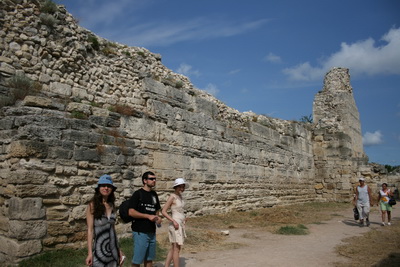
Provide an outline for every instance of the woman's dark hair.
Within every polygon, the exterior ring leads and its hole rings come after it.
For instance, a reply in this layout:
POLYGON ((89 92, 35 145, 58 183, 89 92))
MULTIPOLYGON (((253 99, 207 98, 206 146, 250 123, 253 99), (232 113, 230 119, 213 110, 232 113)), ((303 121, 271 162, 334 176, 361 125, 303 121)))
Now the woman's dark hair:
MULTIPOLYGON (((95 219, 101 219, 101 218, 105 213, 105 207, 103 203, 103 199, 102 195, 101 195, 98 187, 96 188, 95 189, 95 193, 91 201, 93 204, 93 214, 95 219)), ((115 201, 115 197, 114 193, 115 189, 114 187, 111 193, 108 197, 107 201, 113 209, 114 212, 115 210, 115 204, 114 206, 115 201)))
POLYGON ((382 183, 382 187, 384 185, 388 186, 387 183, 382 183))

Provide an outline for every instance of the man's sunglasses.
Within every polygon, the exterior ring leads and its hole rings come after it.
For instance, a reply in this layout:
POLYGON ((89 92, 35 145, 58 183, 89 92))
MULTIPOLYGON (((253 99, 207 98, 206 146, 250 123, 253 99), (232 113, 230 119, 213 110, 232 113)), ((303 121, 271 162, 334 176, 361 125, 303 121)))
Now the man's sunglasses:
POLYGON ((157 179, 155 178, 147 178, 147 180, 155 181, 157 179))

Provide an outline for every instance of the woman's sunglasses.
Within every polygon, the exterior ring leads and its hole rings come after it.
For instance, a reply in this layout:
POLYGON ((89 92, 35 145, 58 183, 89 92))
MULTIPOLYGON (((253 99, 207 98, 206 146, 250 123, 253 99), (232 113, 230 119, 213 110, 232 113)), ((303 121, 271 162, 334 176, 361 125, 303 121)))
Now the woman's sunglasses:
POLYGON ((113 188, 113 186, 109 184, 102 184, 98 186, 101 187, 113 188))

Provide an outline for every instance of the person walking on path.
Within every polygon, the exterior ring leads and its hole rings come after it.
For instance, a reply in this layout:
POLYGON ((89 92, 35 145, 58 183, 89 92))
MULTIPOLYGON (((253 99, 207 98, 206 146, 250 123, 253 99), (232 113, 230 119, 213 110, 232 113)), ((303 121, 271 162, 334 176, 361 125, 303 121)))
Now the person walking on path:
POLYGON ((389 205, 389 199, 394 195, 388 187, 387 189, 387 183, 382 183, 382 189, 379 191, 378 196, 378 207, 379 205, 381 211, 382 221, 381 225, 384 226, 385 226, 385 219, 387 213, 388 220, 387 225, 391 226, 391 215, 392 207, 393 206, 389 205))
POLYGON ((156 224, 161 226, 161 219, 159 215, 161 207, 157 193, 153 189, 156 184, 156 175, 152 172, 145 172, 142 176, 143 187, 133 193, 133 194, 129 201, 129 216, 133 217, 134 219, 131 226, 133 233, 133 252, 132 267, 139 267, 143 262, 145 267, 153 267, 153 261, 156 256, 156 224))
POLYGON ((114 192, 116 188, 113 184, 112 179, 110 175, 105 174, 100 177, 93 198, 89 203, 86 210, 87 232, 88 255, 86 259, 86 265, 96 267, 116 267, 123 264, 123 254, 119 248, 115 228, 116 216, 116 212, 114 203, 115 199, 114 192))
POLYGON ((186 238, 185 225, 184 202, 182 194, 188 186, 187 182, 182 178, 175 179, 173 187, 174 191, 169 197, 167 201, 162 210, 162 215, 170 221, 169 228, 169 240, 171 244, 171 247, 167 255, 164 267, 169 267, 172 260, 174 267, 179 267, 179 256, 181 247, 184 243, 184 239, 186 238), (170 208, 171 209, 172 217, 167 213, 170 208))
POLYGON ((358 185, 355 191, 356 191, 356 199, 357 207, 359 214, 359 222, 360 226, 364 226, 364 218, 365 220, 366 226, 370 226, 369 218, 370 208, 372 200, 371 194, 371 190, 365 183, 365 178, 361 177, 359 179, 359 187, 358 185))

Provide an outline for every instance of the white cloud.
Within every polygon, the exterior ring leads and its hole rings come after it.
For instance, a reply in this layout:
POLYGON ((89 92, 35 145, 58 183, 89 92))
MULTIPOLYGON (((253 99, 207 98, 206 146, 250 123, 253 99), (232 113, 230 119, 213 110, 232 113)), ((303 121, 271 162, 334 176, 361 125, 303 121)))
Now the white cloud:
POLYGON ((188 21, 155 21, 151 23, 137 25, 127 28, 121 28, 119 31, 109 32, 108 35, 118 36, 120 42, 138 46, 149 46, 154 45, 161 46, 165 46, 184 41, 191 41, 229 37, 242 34, 251 31, 260 27, 268 21, 267 19, 263 19, 242 23, 230 22, 225 20, 210 18, 194 18, 188 21))
MULTIPOLYGON (((110 25, 117 19, 123 17, 127 13, 133 12, 133 10, 138 9, 142 6, 141 1, 123 0, 118 0, 118 4, 112 1, 86 0, 79 4, 79 10, 77 7, 75 16, 73 17, 77 17, 84 27, 91 29, 95 27, 104 27, 104 25, 110 25)), ((57 1, 61 4, 63 4, 63 1, 57 1)), ((67 10, 69 5, 66 4, 67 10)))
POLYGON ((281 63, 282 61, 280 57, 270 52, 265 58, 266 61, 273 63, 281 63))
POLYGON ((308 62, 305 62, 293 67, 284 69, 283 73, 287 75, 291 80, 298 80, 309 81, 320 80, 327 71, 333 67, 341 67, 350 68, 352 75, 366 74, 371 75, 391 74, 400 75, 400 28, 393 28, 380 39, 384 44, 378 46, 372 38, 351 44, 343 42, 340 50, 321 62, 320 66, 314 67, 308 62))
POLYGON ((376 145, 383 143, 383 139, 382 138, 383 136, 379 130, 373 133, 367 132, 364 135, 362 139, 363 143, 363 145, 367 146, 371 146, 376 145))
POLYGON ((233 75, 238 73, 242 70, 240 69, 234 69, 236 70, 232 70, 227 74, 232 75, 233 75))
POLYGON ((216 96, 218 94, 219 90, 216 86, 216 85, 210 83, 210 84, 207 85, 206 88, 202 89, 205 91, 213 95, 214 96, 216 96))
POLYGON ((195 76, 200 76, 200 72, 196 70, 192 70, 192 66, 185 63, 181 63, 179 67, 176 71, 176 72, 184 75, 189 77, 194 75, 195 76))

